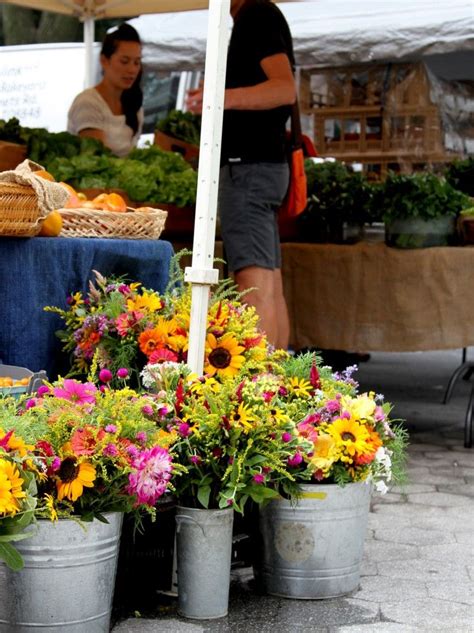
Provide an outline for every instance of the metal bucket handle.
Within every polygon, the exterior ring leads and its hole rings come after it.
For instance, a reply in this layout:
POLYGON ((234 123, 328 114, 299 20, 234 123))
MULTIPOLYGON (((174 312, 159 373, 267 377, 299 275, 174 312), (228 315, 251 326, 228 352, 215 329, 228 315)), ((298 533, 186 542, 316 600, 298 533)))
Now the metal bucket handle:
POLYGON ((176 530, 178 534, 180 531, 180 523, 183 522, 188 521, 193 523, 199 527, 205 539, 206 538, 207 538, 206 532, 201 524, 191 517, 187 515, 180 515, 175 517, 177 525, 177 526, 176 530))

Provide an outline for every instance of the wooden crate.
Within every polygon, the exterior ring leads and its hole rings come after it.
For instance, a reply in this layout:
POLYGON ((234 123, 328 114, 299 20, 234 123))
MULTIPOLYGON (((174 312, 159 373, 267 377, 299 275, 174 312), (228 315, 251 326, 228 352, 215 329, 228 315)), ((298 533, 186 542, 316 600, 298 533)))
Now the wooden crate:
POLYGON ((300 74, 300 97, 301 111, 312 118, 315 144, 319 154, 348 162, 359 162, 365 165, 377 165, 377 172, 383 177, 391 166, 401 171, 411 172, 416 164, 428 164, 451 161, 455 155, 445 153, 441 119, 438 107, 431 101, 429 79, 423 65, 399 64, 379 65, 303 70, 300 74))
POLYGON ((199 147, 188 143, 165 134, 156 129, 154 139, 154 144, 165 150, 180 153, 187 162, 188 162, 196 169, 198 165, 199 151, 199 147))

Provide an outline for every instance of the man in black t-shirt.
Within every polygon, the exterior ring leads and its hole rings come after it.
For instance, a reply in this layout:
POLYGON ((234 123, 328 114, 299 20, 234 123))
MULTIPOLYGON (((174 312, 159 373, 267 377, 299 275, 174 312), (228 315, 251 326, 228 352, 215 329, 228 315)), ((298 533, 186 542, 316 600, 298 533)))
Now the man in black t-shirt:
MULTIPOLYGON (((288 314, 283 293, 281 270, 281 257, 277 213, 288 188, 289 169, 285 152, 285 129, 296 95, 293 71, 294 63, 292 41, 288 26, 280 10, 268 0, 231 0, 231 12, 234 22, 228 53, 226 81, 219 195, 219 209, 222 235, 229 268, 234 274, 239 291, 255 287, 244 299, 256 307, 262 329, 267 333, 269 341, 277 347, 287 349, 289 334, 288 314)), ((196 112, 202 109, 202 90, 189 92, 187 103, 190 110, 196 112)))

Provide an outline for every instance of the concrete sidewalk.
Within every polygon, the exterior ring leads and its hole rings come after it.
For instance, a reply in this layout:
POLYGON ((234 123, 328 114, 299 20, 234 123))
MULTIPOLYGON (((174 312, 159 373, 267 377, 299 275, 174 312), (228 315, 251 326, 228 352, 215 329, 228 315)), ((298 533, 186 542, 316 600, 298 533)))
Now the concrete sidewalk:
MULTIPOLYGON (((373 496, 360 588, 350 597, 320 601, 296 601, 257 595, 252 591, 253 576, 250 567, 233 572, 229 616, 216 621, 194 622, 177 617, 175 601, 141 618, 130 618, 114 625, 114 633, 160 633, 203 632, 282 633, 289 631, 324 633, 392 633, 431 632, 474 633, 474 449, 463 449, 463 425, 472 382, 459 381, 449 405, 441 405, 443 393, 452 372, 461 361, 461 350, 452 351, 397 354, 373 353, 369 362, 362 364, 357 375, 362 391, 371 390, 385 394, 385 398, 395 405, 392 417, 405 419, 410 433, 409 464, 409 484, 403 489, 394 489, 384 497, 373 496)), ((469 348, 467 358, 474 359, 474 348, 469 348)))

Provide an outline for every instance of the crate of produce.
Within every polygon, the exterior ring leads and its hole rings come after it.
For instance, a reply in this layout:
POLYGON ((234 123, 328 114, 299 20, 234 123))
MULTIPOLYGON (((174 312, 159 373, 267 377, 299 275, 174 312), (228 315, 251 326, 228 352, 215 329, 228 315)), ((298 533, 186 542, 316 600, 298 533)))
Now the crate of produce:
POLYGON ((154 144, 158 146, 162 149, 168 151, 176 152, 182 155, 185 160, 195 168, 197 168, 199 156, 199 147, 184 141, 185 140, 178 139, 168 135, 156 129, 154 139, 154 144))
POLYGON ((36 392, 46 379, 46 375, 45 371, 33 372, 26 368, 4 364, 0 363, 0 395, 19 397, 25 394, 30 394, 36 392))

